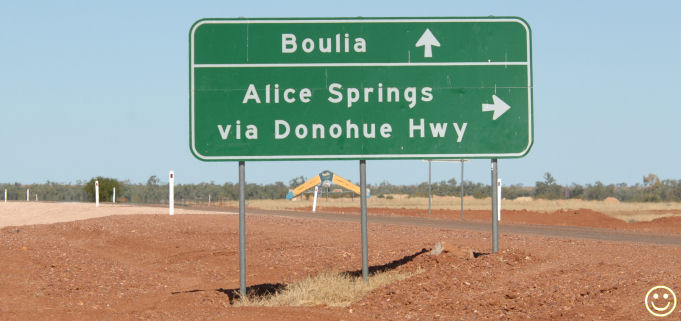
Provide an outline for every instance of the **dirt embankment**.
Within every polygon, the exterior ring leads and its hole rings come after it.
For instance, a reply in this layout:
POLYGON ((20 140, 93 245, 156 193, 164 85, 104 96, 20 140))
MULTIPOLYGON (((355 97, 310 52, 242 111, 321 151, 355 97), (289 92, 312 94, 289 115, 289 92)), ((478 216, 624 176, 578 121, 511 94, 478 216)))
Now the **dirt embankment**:
MULTIPOLYGON (((369 265, 375 268, 422 272, 410 278, 375 290, 348 307, 336 308, 321 306, 308 307, 248 308, 231 306, 239 286, 238 217, 234 215, 176 215, 144 214, 111 216, 51 224, 4 227, 0 229, 0 320, 39 320, 148 319, 157 320, 203 320, 226 319, 269 320, 524 320, 528 319, 549 320, 653 320, 642 302, 646 292, 654 286, 664 285, 681 292, 681 247, 563 239, 517 235, 501 235, 499 253, 491 255, 489 233, 450 230, 432 227, 369 224, 369 265), (473 250, 475 257, 457 255, 453 252, 431 257, 426 251, 439 240, 458 247, 473 250)), ((357 271, 361 266, 360 230, 357 223, 251 215, 247 221, 247 284, 253 289, 277 289, 308 276, 326 272, 357 271)), ((667 319, 681 319, 681 309, 677 308, 667 319)))
MULTIPOLYGON (((502 224, 530 224, 605 228, 619 230, 674 234, 681 234, 681 216, 673 217, 663 217, 645 222, 627 222, 590 209, 578 209, 576 210, 560 210, 549 213, 520 210, 502 210, 502 224)), ((460 211, 433 209, 429 215, 427 210, 422 210, 403 208, 368 208, 368 215, 419 217, 437 219, 460 220, 460 211)), ((464 214, 464 220, 481 221, 491 221, 491 212, 487 210, 466 210, 464 214)), ((319 206, 318 211, 323 212, 359 215, 360 210, 356 207, 333 207, 319 206)))

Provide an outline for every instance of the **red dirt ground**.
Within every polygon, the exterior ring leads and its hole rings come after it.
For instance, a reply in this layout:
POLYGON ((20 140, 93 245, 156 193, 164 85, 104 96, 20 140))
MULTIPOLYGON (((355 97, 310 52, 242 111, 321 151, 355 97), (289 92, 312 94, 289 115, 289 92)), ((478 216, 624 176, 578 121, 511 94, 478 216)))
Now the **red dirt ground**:
MULTIPOLYGON (((500 252, 490 255, 490 233, 458 231, 430 227, 369 224, 369 264, 374 268, 414 271, 420 268, 423 272, 409 279, 378 289, 347 308, 317 307, 243 308, 230 305, 239 286, 238 256, 238 217, 234 215, 125 215, 90 219, 73 222, 1 228, 0 234, 0 320, 117 320, 121 319, 188 320, 240 319, 245 320, 437 320, 654 320, 644 306, 645 293, 655 285, 666 285, 681 295, 681 246, 667 246, 565 239, 505 234, 500 235, 500 252), (439 239, 458 248, 470 249, 479 254, 474 258, 464 258, 448 253, 432 257, 427 252, 439 239)), ((361 267, 359 223, 247 215, 247 282, 252 289, 274 289, 307 276, 325 272, 355 271, 361 267)), ((594 216, 588 212, 551 214, 568 220, 573 216, 594 216)), ((661 320, 681 320, 681 308, 677 308, 671 315, 661 320)), ((467 217, 484 219, 485 213, 467 213, 467 217)), ((508 213, 503 219, 514 222, 513 213, 508 213)))
MULTIPOLYGON (((549 213, 536 212, 525 210, 502 210, 502 222, 514 224, 531 224, 561 226, 570 226, 604 228, 621 230, 675 234, 681 234, 681 217, 668 217, 656 219, 649 222, 626 222, 589 209, 578 209, 576 210, 562 210, 549 213)), ((455 220, 460 220, 460 212, 449 210, 432 210, 430 216, 426 210, 384 208, 368 208, 368 215, 395 216, 403 216, 455 220)), ((465 210, 463 219, 474 221, 491 221, 491 212, 483 210, 465 210)), ((320 206, 317 211, 321 212, 336 213, 359 214, 360 210, 358 207, 328 207, 320 206)))

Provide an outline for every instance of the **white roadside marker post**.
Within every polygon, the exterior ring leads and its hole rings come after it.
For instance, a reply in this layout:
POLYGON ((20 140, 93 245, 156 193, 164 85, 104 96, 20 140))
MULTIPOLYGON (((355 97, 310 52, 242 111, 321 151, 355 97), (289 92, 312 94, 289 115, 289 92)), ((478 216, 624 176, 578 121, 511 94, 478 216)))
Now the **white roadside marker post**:
POLYGON ((7 200, 7 189, 4 189, 4 201, 6 204, 7 200))
POLYGON ((498 221, 501 221, 501 203, 502 195, 501 197, 502 185, 502 181, 501 179, 497 179, 497 215, 498 221))
POLYGON ((312 211, 315 212, 316 212, 317 198, 319 187, 317 186, 315 186, 314 191, 313 204, 312 211))
POLYGON ((112 203, 114 203, 115 205, 116 199, 116 189, 117 188, 113 187, 112 203))
POLYGON ((26 191, 26 201, 30 201, 30 197, 29 199, 30 195, 29 190, 28 188, 26 191))
POLYGON ((169 171, 169 215, 174 215, 174 171, 170 170, 172 171, 169 171))
POLYGON ((99 207, 99 186, 98 181, 95 181, 95 199, 96 207, 99 207))

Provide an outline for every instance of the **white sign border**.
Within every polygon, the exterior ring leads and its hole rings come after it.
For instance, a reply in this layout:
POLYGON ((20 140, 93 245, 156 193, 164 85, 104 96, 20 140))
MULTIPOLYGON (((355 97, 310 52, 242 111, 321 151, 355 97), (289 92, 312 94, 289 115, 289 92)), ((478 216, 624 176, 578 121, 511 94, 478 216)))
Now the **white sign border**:
POLYGON ((336 18, 324 19, 256 19, 252 20, 248 19, 225 20, 221 19, 203 19, 196 22, 190 30, 190 146, 193 154, 201 160, 210 161, 279 160, 320 160, 373 159, 416 159, 431 158, 435 159, 448 158, 512 158, 523 157, 533 145, 533 115, 532 74, 531 29, 523 19, 514 17, 503 17, 497 18, 491 17, 489 18, 435 18, 431 19, 421 18, 409 19, 405 18, 365 19, 340 19, 336 18), (257 156, 205 156, 196 151, 195 130, 194 72, 196 68, 277 67, 308 67, 331 66, 394 66, 450 65, 459 66, 504 65, 527 65, 528 81, 528 143, 523 151, 516 153, 464 154, 375 154, 365 155, 361 154, 353 155, 279 155, 257 156), (195 31, 203 24, 244 24, 305 23, 404 23, 442 22, 459 23, 484 22, 515 22, 521 24, 526 31, 527 57, 527 62, 465 62, 409 63, 324 63, 268 64, 194 64, 194 39, 195 31))

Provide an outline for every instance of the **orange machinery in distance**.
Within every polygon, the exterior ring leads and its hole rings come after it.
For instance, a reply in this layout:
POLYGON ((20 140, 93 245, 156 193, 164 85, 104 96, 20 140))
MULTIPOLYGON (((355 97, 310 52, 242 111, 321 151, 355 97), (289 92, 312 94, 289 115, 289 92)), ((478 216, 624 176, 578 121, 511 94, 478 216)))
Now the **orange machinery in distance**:
MULTIPOLYGON (((317 175, 316 175, 304 183, 300 185, 294 189, 289 191, 286 196, 287 199, 290 200, 301 194, 306 191, 316 186, 320 185, 328 188, 331 184, 335 184, 340 186, 359 195, 360 193, 360 187, 343 178, 342 177, 327 170, 326 170, 317 175)), ((370 195, 370 191, 367 188, 367 199, 370 195)))

